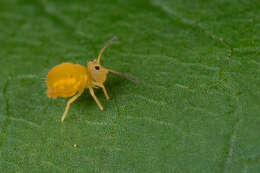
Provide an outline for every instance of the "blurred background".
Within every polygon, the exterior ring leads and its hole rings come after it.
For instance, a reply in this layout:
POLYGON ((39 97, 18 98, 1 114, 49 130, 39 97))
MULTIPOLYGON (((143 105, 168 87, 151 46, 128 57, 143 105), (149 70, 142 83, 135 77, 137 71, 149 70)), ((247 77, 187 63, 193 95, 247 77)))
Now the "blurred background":
POLYGON ((260 92, 259 88, 260 80, 260 38, 260 2, 255 0, 198 0, 194 1, 184 0, 98 0, 94 1, 84 0, 67 1, 63 0, 0 0, 0 172, 120 172, 124 173, 128 172, 211 173, 246 173, 260 173, 260 140, 259 136, 260 126, 260 92), (119 39, 105 51, 102 57, 102 66, 132 75, 141 82, 137 84, 110 73, 105 85, 111 98, 108 102, 99 88, 94 91, 104 107, 104 111, 100 111, 87 90, 72 106, 64 123, 59 122, 67 100, 60 98, 53 100, 46 97, 45 76, 51 68, 63 62, 71 62, 85 65, 97 56, 99 51, 114 35, 119 39))

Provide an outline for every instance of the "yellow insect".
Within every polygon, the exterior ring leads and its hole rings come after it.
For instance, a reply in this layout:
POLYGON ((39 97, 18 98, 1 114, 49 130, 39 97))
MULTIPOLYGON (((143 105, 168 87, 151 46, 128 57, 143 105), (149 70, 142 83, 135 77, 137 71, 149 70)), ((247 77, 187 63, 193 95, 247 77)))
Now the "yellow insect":
POLYGON ((64 98, 71 97, 67 102, 65 110, 61 118, 62 123, 63 122, 68 112, 71 103, 72 103, 82 94, 85 89, 89 89, 91 95, 94 99, 100 109, 103 110, 103 108, 100 102, 94 93, 93 87, 100 87, 103 91, 107 100, 109 99, 106 89, 103 83, 106 81, 106 73, 111 72, 124 77, 135 82, 137 81, 132 77, 128 75, 109 69, 102 67, 100 64, 101 57, 104 51, 113 41, 118 40, 115 36, 113 39, 106 43, 99 53, 98 58, 93 60, 89 62, 87 67, 77 64, 70 63, 70 62, 57 65, 50 70, 47 75, 46 82, 48 88, 47 89, 46 93, 48 97, 55 98, 59 97, 59 96, 64 98))

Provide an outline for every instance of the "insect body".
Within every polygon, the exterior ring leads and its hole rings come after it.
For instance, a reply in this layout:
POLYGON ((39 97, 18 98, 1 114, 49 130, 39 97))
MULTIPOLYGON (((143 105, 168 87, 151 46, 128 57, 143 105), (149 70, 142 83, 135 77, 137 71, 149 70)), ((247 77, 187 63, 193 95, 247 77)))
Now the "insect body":
POLYGON ((64 98, 71 97, 68 101, 64 112, 61 118, 62 123, 63 122, 68 112, 71 103, 72 103, 82 94, 85 89, 89 89, 91 95, 94 99, 100 109, 103 110, 103 108, 97 97, 95 96, 94 92, 93 87, 100 87, 103 91, 107 100, 109 99, 106 89, 103 83, 105 82, 107 73, 110 72, 123 76, 132 81, 136 82, 134 78, 120 72, 114 71, 115 70, 105 68, 100 65, 101 56, 106 47, 107 47, 118 38, 115 37, 107 43, 101 50, 97 58, 92 61, 88 62, 88 66, 86 67, 78 64, 74 64, 69 62, 60 64, 54 67, 48 72, 46 80, 47 88, 48 86, 46 93, 48 97, 55 98, 59 97, 59 96, 64 98))

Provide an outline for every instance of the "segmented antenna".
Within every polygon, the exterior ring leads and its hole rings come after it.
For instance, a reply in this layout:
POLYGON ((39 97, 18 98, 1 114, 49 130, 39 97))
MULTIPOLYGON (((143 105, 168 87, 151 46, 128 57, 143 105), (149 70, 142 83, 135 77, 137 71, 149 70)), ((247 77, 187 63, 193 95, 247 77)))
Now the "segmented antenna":
POLYGON ((133 77, 127 74, 121 72, 117 72, 117 71, 111 69, 107 69, 108 71, 121 76, 136 83, 138 83, 140 82, 133 77))
POLYGON ((100 51, 98 56, 97 63, 101 64, 100 63, 100 60, 103 53, 105 49, 115 41, 117 40, 117 37, 116 36, 114 37, 109 41, 105 44, 105 45, 100 51))

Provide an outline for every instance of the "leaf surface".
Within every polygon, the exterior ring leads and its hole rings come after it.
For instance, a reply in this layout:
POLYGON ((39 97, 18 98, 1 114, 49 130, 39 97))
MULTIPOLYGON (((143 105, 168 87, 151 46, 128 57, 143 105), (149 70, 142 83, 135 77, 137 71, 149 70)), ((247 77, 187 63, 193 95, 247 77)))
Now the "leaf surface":
POLYGON ((260 140, 259 135, 260 125, 260 61, 259 56, 260 36, 260 3, 254 0, 228 1, 214 0, 210 1, 166 0, 133 0, 129 1, 117 0, 106 1, 102 0, 92 1, 77 0, 72 1, 36 0, 1 0, 0 5, 0 89, 0 172, 149 172, 238 173, 246 172, 255 173, 260 172, 260 140), (71 62, 85 65, 96 56, 106 42, 115 36, 119 39, 105 51, 101 61, 105 67, 130 74, 139 80, 137 84, 110 73, 105 85, 112 100, 106 101, 101 89, 94 89, 105 109, 101 112, 87 90, 71 107, 65 121, 61 124, 60 119, 65 107, 66 99, 48 99, 45 93, 45 78, 48 71, 54 66, 63 62, 71 62))

